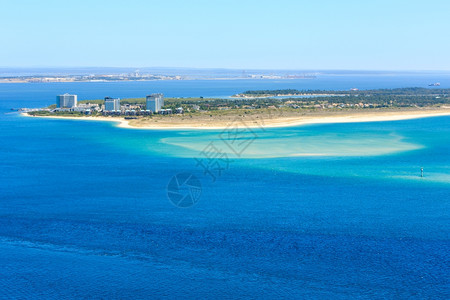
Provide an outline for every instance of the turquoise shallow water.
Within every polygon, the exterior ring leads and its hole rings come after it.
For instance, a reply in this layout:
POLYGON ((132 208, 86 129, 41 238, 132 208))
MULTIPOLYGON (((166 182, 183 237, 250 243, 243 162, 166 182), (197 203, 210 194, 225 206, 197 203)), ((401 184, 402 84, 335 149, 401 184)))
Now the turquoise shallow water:
MULTIPOLYGON (((130 130, 115 127, 113 123, 27 118, 8 112, 11 107, 45 105, 56 91, 66 85, 0 85, 0 192, 0 288, 4 298, 118 298, 122 299, 178 297, 189 298, 413 298, 446 299, 449 295, 450 117, 442 117, 390 122, 310 125, 286 128, 257 129, 240 137, 241 143, 255 137, 239 156, 226 144, 232 141, 219 130, 199 131, 130 130), (172 177, 181 172, 193 173, 200 180, 202 187, 201 197, 195 207, 178 209, 167 198, 167 185, 172 177), (213 180, 195 161, 211 142, 230 158, 228 166, 213 180), (421 166, 425 172, 425 178, 419 178, 421 166)), ((211 95, 231 93, 226 83, 215 82, 202 85, 202 93, 211 95)), ((76 86, 92 96, 105 86, 76 86)), ((123 88, 133 89, 136 85, 119 86, 117 93, 124 93, 123 88)))

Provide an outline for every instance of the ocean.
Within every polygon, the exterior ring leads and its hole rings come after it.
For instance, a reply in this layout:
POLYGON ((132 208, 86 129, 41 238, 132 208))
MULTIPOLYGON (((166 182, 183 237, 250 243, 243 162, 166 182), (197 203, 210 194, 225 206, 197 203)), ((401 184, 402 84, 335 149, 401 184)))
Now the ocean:
POLYGON ((437 117, 400 121, 309 125, 281 128, 256 128, 240 135, 236 144, 229 130, 137 130, 115 127, 115 123, 33 118, 19 116, 10 108, 47 106, 54 103, 55 95, 66 92, 78 94, 79 100, 112 97, 140 97, 159 91, 170 97, 213 97, 226 96, 252 89, 362 89, 422 86, 439 81, 444 89, 450 87, 450 76, 418 75, 404 76, 333 76, 299 80, 209 80, 141 82, 0 84, 0 299, 55 299, 232 298, 437 299, 448 299, 450 295, 450 117, 437 117), (204 168, 214 155, 214 168, 204 168), (190 188, 176 188, 185 179, 190 188))

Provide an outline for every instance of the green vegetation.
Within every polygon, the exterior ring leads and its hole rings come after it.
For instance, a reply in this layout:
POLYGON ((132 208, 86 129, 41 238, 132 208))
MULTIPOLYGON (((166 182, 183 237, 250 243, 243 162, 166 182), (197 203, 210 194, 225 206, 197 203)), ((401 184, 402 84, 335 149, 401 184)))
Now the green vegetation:
POLYGON ((246 91, 240 94, 234 95, 236 96, 249 97, 253 96, 254 97, 264 96, 291 95, 406 95, 411 96, 440 95, 450 95, 450 89, 423 88, 415 87, 411 88, 382 89, 370 90, 356 90, 344 91, 340 90, 336 91, 331 90, 301 90, 291 89, 269 90, 254 90, 246 91))
POLYGON ((34 111, 32 112, 28 112, 29 115, 36 116, 62 116, 81 117, 86 115, 80 112, 73 112, 63 111, 55 113, 53 113, 49 111, 34 111))
MULTIPOLYGON (((304 97, 295 97, 277 98, 268 96, 262 97, 236 98, 205 98, 201 97, 189 98, 165 98, 164 108, 171 109, 174 113, 176 108, 181 107, 189 118, 193 115, 206 114, 211 116, 218 115, 240 115, 266 113, 276 110, 280 112, 299 111, 340 110, 344 109, 353 110, 380 108, 402 108, 435 107, 450 105, 450 89, 403 88, 401 89, 388 89, 357 91, 339 91, 305 90, 301 91, 292 89, 278 90, 248 91, 239 95, 304 95, 304 97)), ((145 98, 126 98, 121 100, 121 105, 130 105, 129 109, 135 109, 137 115, 141 115, 140 111, 145 110, 145 98)), ((49 115, 72 116, 83 116, 83 113, 62 111, 60 112, 38 111, 29 114, 42 116, 49 115)), ((79 103, 103 104, 105 100, 84 100, 79 103)), ((94 116, 103 112, 91 111, 94 116)), ((54 108, 53 104, 48 108, 54 108)))
POLYGON ((302 90, 302 91, 294 89, 282 89, 278 90, 254 90, 246 91, 242 94, 238 94, 238 96, 266 96, 270 95, 274 96, 279 95, 296 95, 309 94, 314 91, 312 91, 302 90))

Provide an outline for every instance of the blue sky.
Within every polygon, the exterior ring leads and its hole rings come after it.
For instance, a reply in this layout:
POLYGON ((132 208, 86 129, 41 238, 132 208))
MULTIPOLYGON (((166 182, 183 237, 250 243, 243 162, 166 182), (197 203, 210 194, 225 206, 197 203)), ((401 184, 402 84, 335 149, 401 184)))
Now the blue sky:
POLYGON ((450 70, 450 1, 380 0, 367 1, 281 0, 271 1, 257 0, 224 1, 178 0, 121 0, 62 1, 0 0, 0 66, 13 67, 76 66, 147 67, 169 67, 291 69, 347 69, 370 70, 450 70))

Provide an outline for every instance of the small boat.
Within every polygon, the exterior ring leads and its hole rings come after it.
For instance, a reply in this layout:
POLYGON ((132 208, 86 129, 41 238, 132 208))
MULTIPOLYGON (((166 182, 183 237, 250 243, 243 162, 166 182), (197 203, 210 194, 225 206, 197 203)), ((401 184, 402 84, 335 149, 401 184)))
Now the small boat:
POLYGON ((438 82, 430 84, 427 86, 440 86, 440 83, 438 82))

